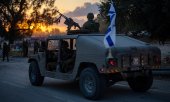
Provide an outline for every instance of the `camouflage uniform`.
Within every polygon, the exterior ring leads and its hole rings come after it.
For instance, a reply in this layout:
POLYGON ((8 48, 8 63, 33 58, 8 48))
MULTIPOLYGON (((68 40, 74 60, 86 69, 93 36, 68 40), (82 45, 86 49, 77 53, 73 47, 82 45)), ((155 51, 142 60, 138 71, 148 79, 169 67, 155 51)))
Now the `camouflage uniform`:
POLYGON ((94 18, 94 17, 93 13, 88 13, 87 17, 88 21, 84 23, 82 28, 86 30, 89 30, 89 32, 99 32, 99 23, 98 23, 93 20, 94 18))

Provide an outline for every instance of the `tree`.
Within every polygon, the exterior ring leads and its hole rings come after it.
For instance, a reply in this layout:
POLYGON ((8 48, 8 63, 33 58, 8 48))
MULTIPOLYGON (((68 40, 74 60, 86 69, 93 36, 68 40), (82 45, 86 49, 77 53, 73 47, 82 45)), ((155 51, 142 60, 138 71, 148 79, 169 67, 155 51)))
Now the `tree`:
POLYGON ((55 0, 1 0, 0 3, 0 21, 2 22, 0 25, 1 28, 5 30, 1 36, 3 36, 11 42, 12 42, 16 39, 21 38, 27 36, 31 36, 33 30, 36 26, 39 23, 52 24, 53 19, 54 15, 58 14, 56 13, 56 9, 57 10, 54 5, 55 0), (32 13, 31 11, 32 9, 32 13), (30 13, 27 13, 28 12, 30 13))
POLYGON ((4 37, 4 35, 2 34, 6 33, 4 28, 3 25, 2 21, 0 19, 0 37, 4 37))
MULTIPOLYGON (((145 30, 149 31, 152 35, 152 37, 154 37, 163 36, 168 37, 170 20, 170 1, 168 0, 128 0, 113 0, 117 13, 117 17, 116 21, 117 29, 119 33, 123 33, 128 31, 139 30, 145 30)), ((103 0, 100 5, 101 13, 103 13, 106 15, 109 9, 109 6, 108 6, 111 1, 112 0, 103 0)), ((109 21, 109 18, 108 19, 109 21)))

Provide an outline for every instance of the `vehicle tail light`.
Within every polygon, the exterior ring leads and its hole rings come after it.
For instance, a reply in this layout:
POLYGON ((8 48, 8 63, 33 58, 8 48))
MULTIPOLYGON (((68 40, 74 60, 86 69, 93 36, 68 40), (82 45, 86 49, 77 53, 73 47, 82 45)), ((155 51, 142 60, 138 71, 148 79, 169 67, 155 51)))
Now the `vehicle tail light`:
POLYGON ((109 59, 108 62, 109 67, 110 66, 115 66, 113 67, 117 66, 117 59, 109 59))

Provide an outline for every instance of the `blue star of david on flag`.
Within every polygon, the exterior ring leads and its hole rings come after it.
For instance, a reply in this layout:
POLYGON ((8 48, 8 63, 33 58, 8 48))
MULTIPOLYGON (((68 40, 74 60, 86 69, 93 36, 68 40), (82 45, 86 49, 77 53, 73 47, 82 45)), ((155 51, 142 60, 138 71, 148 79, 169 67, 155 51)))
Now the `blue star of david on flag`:
POLYGON ((110 9, 108 13, 108 14, 110 17, 110 21, 111 21, 106 33, 105 37, 104 38, 104 44, 106 48, 109 48, 115 46, 116 36, 116 29, 115 24, 116 14, 115 9, 113 5, 114 4, 111 4, 110 9))

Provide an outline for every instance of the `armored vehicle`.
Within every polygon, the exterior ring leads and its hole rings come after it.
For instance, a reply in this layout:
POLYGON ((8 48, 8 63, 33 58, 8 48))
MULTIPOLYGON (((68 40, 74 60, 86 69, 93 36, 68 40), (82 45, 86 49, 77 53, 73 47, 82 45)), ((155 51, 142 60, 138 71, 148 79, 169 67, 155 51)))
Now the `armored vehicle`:
POLYGON ((28 61, 30 63, 29 70, 29 78, 32 85, 39 86, 43 85, 44 77, 48 77, 53 78, 64 80, 77 80, 79 83, 80 89, 82 93, 86 98, 94 100, 95 99, 99 99, 105 89, 110 86, 119 81, 127 81, 131 89, 138 92, 144 92, 150 89, 152 85, 153 79, 152 70, 160 67, 160 63, 161 54, 160 50, 156 47, 150 45, 141 41, 122 35, 117 35, 116 39, 116 43, 114 47, 110 48, 105 48, 103 41, 105 35, 99 34, 79 34, 73 35, 61 35, 51 36, 47 38, 46 43, 46 48, 44 52, 39 52, 31 56, 28 61))

